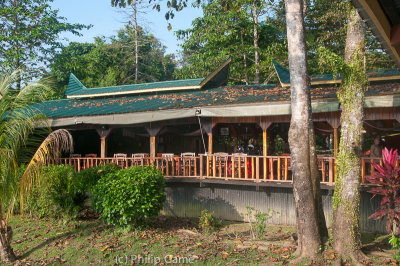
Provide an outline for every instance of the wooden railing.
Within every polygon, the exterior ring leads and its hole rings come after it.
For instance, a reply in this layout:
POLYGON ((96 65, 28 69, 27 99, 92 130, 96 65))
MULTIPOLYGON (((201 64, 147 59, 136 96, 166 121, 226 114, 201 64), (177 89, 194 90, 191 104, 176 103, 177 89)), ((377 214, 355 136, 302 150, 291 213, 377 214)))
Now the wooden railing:
MULTIPOLYGON (((64 164, 73 166, 77 172, 87 168, 108 164, 115 164, 122 168, 128 168, 134 166, 145 166, 152 165, 162 171, 166 177, 190 177, 204 179, 240 180, 258 182, 292 182, 292 175, 291 160, 290 156, 239 156, 202 155, 193 157, 175 157, 115 158, 63 158, 53 162, 55 164, 64 164)), ((318 156, 318 167, 321 174, 321 183, 328 185, 333 185, 335 180, 336 162, 335 157, 328 157, 318 156)), ((366 184, 367 182, 365 177, 374 172, 373 162, 382 164, 382 158, 370 158, 363 157, 361 160, 362 184, 366 184)))

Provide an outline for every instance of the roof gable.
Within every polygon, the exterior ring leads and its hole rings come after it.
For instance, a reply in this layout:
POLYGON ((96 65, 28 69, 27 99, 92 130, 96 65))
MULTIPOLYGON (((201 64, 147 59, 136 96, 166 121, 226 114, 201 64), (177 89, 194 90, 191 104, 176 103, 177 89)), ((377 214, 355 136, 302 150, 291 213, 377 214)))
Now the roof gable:
POLYGON ((80 92, 86 89, 87 89, 79 80, 73 73, 71 73, 69 79, 69 81, 66 92, 67 97, 68 95, 72 95, 80 92))

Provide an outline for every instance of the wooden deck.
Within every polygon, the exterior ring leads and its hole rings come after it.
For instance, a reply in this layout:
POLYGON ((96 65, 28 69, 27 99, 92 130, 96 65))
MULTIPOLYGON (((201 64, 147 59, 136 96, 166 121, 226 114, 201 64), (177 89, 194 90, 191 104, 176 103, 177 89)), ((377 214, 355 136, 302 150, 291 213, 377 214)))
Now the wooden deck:
MULTIPOLYGON (((128 158, 88 158, 84 157, 76 158, 63 158, 52 163, 55 164, 64 164, 73 166, 77 172, 87 168, 108 164, 115 164, 122 168, 128 168, 133 166, 148 165, 153 165, 165 174, 166 178, 189 178, 249 181, 256 182, 277 182, 281 183, 285 182, 292 183, 292 173, 290 156, 239 156, 201 155, 193 157, 172 157, 168 158, 162 157, 128 158)), ((321 175, 321 183, 329 186, 333 186, 335 181, 336 159, 333 157, 324 157, 320 156, 318 159, 318 164, 321 175)), ((378 161, 382 164, 382 158, 374 158, 364 157, 361 159, 362 175, 362 185, 367 183, 365 176, 370 175, 374 170, 371 162, 378 161)))

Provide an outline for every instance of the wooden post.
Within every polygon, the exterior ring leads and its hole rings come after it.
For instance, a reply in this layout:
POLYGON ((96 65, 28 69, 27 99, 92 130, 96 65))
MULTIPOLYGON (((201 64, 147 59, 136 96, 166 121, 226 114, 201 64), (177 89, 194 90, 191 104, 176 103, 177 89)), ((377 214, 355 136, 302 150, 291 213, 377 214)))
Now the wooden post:
POLYGON ((208 134, 208 154, 212 154, 213 152, 213 138, 212 134, 208 134))
POLYGON ((161 130, 162 129, 162 125, 152 125, 150 122, 150 125, 146 127, 146 129, 150 137, 150 158, 153 158, 150 160, 151 164, 154 164, 154 159, 156 156, 156 137, 161 130))
POLYGON ((105 158, 107 154, 107 150, 106 139, 107 137, 105 136, 100 138, 101 142, 101 158, 105 158))
POLYGON ((156 142, 156 136, 150 136, 150 156, 151 158, 155 158, 156 156, 156 146, 155 148, 156 142))
POLYGON ((203 157, 204 159, 203 155, 200 155, 200 163, 199 161, 200 165, 200 177, 202 180, 203 176, 203 166, 204 168, 203 163, 203 157))
POLYGON ((263 130, 263 156, 267 156, 268 154, 267 150, 268 146, 267 139, 267 130, 265 130, 267 129, 263 130))
POLYGON ((337 157, 338 151, 338 128, 334 128, 334 157, 337 157))
POLYGON ((263 132, 263 157, 264 155, 263 162, 263 177, 265 181, 267 178, 267 161, 266 157, 268 154, 268 150, 267 152, 268 147, 267 138, 267 129, 264 129, 263 132))
POLYGON ((105 126, 104 126, 100 129, 98 129, 96 130, 100 137, 100 141, 101 147, 100 157, 103 158, 107 157, 107 138, 109 134, 110 134, 112 129, 111 128, 109 129, 105 126))

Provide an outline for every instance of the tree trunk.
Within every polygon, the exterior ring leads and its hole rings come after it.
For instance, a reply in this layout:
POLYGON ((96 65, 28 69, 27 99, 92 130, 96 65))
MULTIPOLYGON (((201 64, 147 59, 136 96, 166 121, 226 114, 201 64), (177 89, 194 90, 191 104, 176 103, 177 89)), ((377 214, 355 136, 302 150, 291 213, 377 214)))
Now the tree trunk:
POLYGON ((244 48, 244 43, 243 30, 241 27, 240 31, 241 45, 241 46, 243 53, 243 60, 244 68, 245 82, 247 86, 249 83, 248 81, 247 58, 246 52, 244 48))
POLYGON ((320 181, 321 179, 320 172, 318 169, 318 162, 316 148, 315 136, 312 118, 311 105, 311 98, 309 101, 310 104, 309 109, 310 109, 309 114, 309 138, 310 160, 310 168, 311 178, 313 186, 313 193, 317 214, 318 223, 321 241, 324 244, 329 238, 328 230, 326 225, 326 221, 323 209, 322 198, 320 187, 320 181))
POLYGON ((367 258, 361 251, 361 241, 359 215, 361 170, 360 156, 362 147, 363 114, 364 93, 367 83, 367 79, 363 69, 363 64, 365 33, 365 25, 355 9, 353 8, 348 19, 345 55, 346 69, 343 74, 342 84, 338 92, 338 97, 342 107, 341 118, 341 135, 338 154, 337 173, 335 184, 335 190, 333 200, 333 213, 334 217, 333 226, 333 238, 334 242, 333 247, 338 252, 341 257, 349 257, 357 263, 361 262, 367 258))
POLYGON ((135 1, 133 1, 134 15, 134 27, 135 45, 135 84, 139 83, 138 82, 138 64, 139 66, 138 59, 139 55, 138 46, 138 33, 137 16, 137 2, 135 1))
POLYGON ((310 124, 311 114, 309 88, 309 80, 307 72, 306 49, 304 35, 303 8, 303 0, 286 0, 286 12, 287 30, 289 54, 289 62, 291 81, 291 107, 292 111, 291 122, 289 132, 289 141, 291 153, 293 176, 293 187, 296 210, 298 237, 298 248, 297 252, 300 257, 314 257, 319 252, 321 245, 321 240, 317 215, 317 210, 314 198, 313 185, 311 177, 310 156, 313 150, 309 148, 310 142, 310 124))
POLYGON ((259 43, 258 24, 258 15, 257 0, 254 0, 253 5, 253 9, 254 29, 254 40, 255 60, 255 84, 259 84, 260 82, 260 64, 259 51, 259 47, 258 43, 259 43))
POLYGON ((11 247, 12 233, 12 228, 6 225, 5 221, 3 220, 1 204, 0 206, 0 261, 3 262, 12 262, 16 260, 16 257, 11 247))

